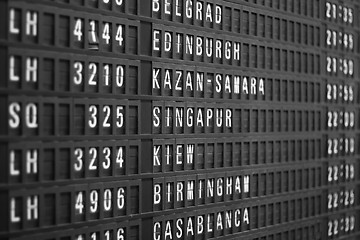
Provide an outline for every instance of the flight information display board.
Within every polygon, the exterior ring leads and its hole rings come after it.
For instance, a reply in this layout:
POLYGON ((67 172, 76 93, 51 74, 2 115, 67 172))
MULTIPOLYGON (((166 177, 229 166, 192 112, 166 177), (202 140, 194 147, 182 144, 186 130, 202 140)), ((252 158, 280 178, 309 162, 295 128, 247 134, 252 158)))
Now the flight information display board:
POLYGON ((360 239, 360 122, 359 118, 360 2, 356 0, 8 0, 0 0, 0 200, 0 240, 154 240, 247 239, 251 240, 328 239, 360 239))

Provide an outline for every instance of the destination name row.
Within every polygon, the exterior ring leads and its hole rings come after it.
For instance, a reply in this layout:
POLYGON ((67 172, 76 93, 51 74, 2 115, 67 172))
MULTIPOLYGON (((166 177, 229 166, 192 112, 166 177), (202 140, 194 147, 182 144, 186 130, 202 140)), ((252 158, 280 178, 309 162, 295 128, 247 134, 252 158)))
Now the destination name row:
MULTIPOLYGON (((17 136, 35 136, 104 135, 113 135, 122 136, 140 133, 141 126, 151 130, 152 134, 162 134, 181 133, 185 134, 226 133, 287 132, 321 131, 327 129, 329 119, 324 120, 327 115, 326 109, 320 106, 314 106, 306 109, 300 105, 287 108, 276 106, 271 107, 260 105, 255 108, 244 104, 230 104, 210 102, 189 102, 149 101, 141 102, 136 100, 132 101, 124 100, 104 99, 70 98, 66 99, 50 97, 11 96, 7 97, 2 96, 1 102, 7 109, 7 116, 3 116, 4 121, 8 121, 8 128, 2 129, 2 135, 17 136), (151 111, 145 113, 141 110, 146 107, 151 107, 151 111)), ((336 122, 347 128, 359 127, 356 122, 346 117, 358 115, 355 110, 350 111, 343 115, 344 119, 336 122)))
MULTIPOLYGON (((100 223, 104 220, 109 219, 116 221, 121 220, 126 220, 129 215, 141 217, 141 213, 153 211, 151 209, 147 209, 143 203, 143 197, 152 192, 142 188, 138 181, 126 182, 121 182, 117 181, 98 184, 86 185, 75 185, 67 188, 61 187, 45 192, 33 188, 31 192, 15 193, 10 193, 8 215, 9 230, 13 232, 23 229, 31 229, 40 228, 46 226, 55 226, 59 224, 63 225, 96 220, 100 223), (57 214, 45 214, 45 210, 51 210, 57 214)), ((274 197, 272 199, 271 204, 279 203, 284 201, 287 205, 284 210, 290 212, 295 209, 289 204, 297 202, 301 205, 307 203, 308 210, 301 212, 297 212, 297 217, 290 220, 297 220, 322 213, 322 203, 324 202, 321 191, 314 189, 304 196, 299 196, 295 194, 288 195, 286 198, 274 197)), ((270 202, 264 198, 260 199, 256 202, 250 199, 243 200, 241 205, 249 210, 251 206, 259 207, 270 202)), ((219 208, 218 204, 211 207, 209 206, 206 210, 202 209, 202 212, 212 211, 219 208)), ((228 201, 228 206, 239 207, 239 200, 235 202, 228 201)), ((206 190, 204 194, 215 194, 220 188, 215 188, 209 192, 206 190)), ((192 207, 193 212, 200 208, 192 207)), ((153 216, 160 216, 155 211, 153 216)), ((178 212, 175 216, 182 216, 178 212)), ((240 190, 247 192, 246 188, 240 190)), ((241 182, 239 189, 243 187, 241 182)), ((176 194, 180 197, 184 195, 176 194)))
MULTIPOLYGON (((9 182, 14 187, 20 187, 24 184, 40 183, 49 183, 53 181, 59 181, 87 179, 110 179, 114 177, 125 179, 141 173, 167 173, 177 172, 178 174, 191 173, 201 173, 207 170, 214 172, 224 171, 229 168, 236 169, 247 166, 267 166, 283 164, 285 169, 290 164, 295 164, 321 158, 322 154, 321 148, 324 144, 321 137, 300 137, 296 138, 275 136, 267 139, 259 139, 255 137, 251 140, 240 140, 236 138, 219 138, 159 139, 150 141, 132 140, 73 141, 56 142, 48 141, 44 142, 36 141, 23 141, 20 145, 16 143, 1 144, 1 150, 8 153, 6 157, 7 168, 4 168, 2 182, 9 182), (149 151, 150 161, 140 163, 144 151, 149 151)), ((350 175, 349 168, 354 176, 354 156, 348 156, 346 168, 344 163, 330 167, 328 177, 330 182, 337 182, 344 176, 348 176, 343 181, 348 180, 350 175)))

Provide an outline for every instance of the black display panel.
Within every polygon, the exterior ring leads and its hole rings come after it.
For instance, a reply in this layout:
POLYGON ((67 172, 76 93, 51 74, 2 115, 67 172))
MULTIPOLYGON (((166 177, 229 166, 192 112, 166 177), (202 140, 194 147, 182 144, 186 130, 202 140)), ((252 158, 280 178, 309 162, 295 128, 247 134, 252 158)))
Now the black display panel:
POLYGON ((0 0, 0 143, 0 240, 7 240, 183 240, 216 239, 289 240, 360 239, 360 180, 359 61, 360 3, 354 0, 66 0, 0 0))

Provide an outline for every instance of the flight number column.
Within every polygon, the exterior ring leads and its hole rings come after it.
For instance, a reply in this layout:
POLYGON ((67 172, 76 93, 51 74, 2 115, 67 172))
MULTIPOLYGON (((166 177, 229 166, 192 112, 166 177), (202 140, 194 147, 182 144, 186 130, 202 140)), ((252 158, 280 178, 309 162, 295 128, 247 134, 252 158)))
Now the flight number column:
POLYGON ((130 215, 134 216, 141 213, 141 184, 139 180, 128 181, 135 175, 140 174, 141 141, 134 136, 140 135, 140 102, 138 98, 141 85, 139 80, 140 68, 137 58, 139 41, 139 21, 128 18, 128 1, 99 1, 99 13, 88 10, 94 5, 74 3, 77 10, 69 10, 65 3, 58 4, 48 3, 39 7, 29 2, 10 2, 8 9, 8 41, 13 43, 6 48, 6 59, 8 66, 5 87, 1 90, 7 94, 2 100, 6 108, 6 121, 8 130, 3 136, 7 141, 1 145, 6 149, 7 189, 8 198, 7 229, 10 240, 20 231, 31 237, 36 229, 36 239, 48 239, 49 235, 42 231, 46 226, 56 232, 59 225, 64 227, 58 236, 74 239, 109 239, 140 238, 140 221, 128 219, 130 215), (83 228, 91 220, 95 226, 89 230, 83 228), (104 224, 112 218, 115 224, 104 224))

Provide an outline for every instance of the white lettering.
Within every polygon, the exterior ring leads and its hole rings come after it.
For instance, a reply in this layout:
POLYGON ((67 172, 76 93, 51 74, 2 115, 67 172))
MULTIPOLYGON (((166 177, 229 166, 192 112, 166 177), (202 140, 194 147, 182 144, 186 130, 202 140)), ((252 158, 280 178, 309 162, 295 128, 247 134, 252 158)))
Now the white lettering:
POLYGON ((152 3, 152 8, 154 12, 159 12, 160 11, 160 7, 159 0, 154 0, 152 1, 153 5, 152 3))
POLYGON ((222 216, 221 213, 218 213, 217 216, 217 220, 216 229, 218 230, 222 230, 223 228, 222 216))
POLYGON ((246 207, 244 210, 243 222, 247 224, 249 224, 249 217, 248 210, 246 207))
POLYGON ((170 221, 167 221, 165 229, 165 239, 173 239, 172 235, 172 231, 170 221))
POLYGON ((183 232, 182 228, 183 222, 183 220, 181 219, 177 219, 176 224, 177 229, 176 233, 176 237, 179 239, 182 238, 183 232))
POLYGON ((159 40, 160 35, 160 31, 158 30, 154 30, 153 35, 153 50, 156 51, 160 51, 160 38, 159 40))
POLYGON ((202 234, 204 229, 203 222, 204 224, 204 220, 203 216, 198 216, 197 221, 197 232, 198 234, 202 234))
POLYGON ((160 108, 158 107, 154 107, 153 112, 153 123, 154 127, 159 127, 161 122, 160 120, 160 116, 159 116, 161 112, 160 108))
POLYGON ((223 194, 223 180, 222 178, 218 178, 217 181, 217 185, 216 183, 217 187, 217 196, 221 197, 223 194))
POLYGON ((188 108, 186 113, 187 117, 186 123, 187 121, 187 127, 192 127, 193 125, 193 116, 194 112, 193 108, 188 108))
POLYGON ((222 58, 222 41, 220 40, 216 40, 216 55, 215 53, 216 58, 222 58))
POLYGON ((201 2, 197 2, 196 7, 196 19, 198 20, 202 20, 202 19, 203 3, 201 2))
POLYGON ((153 88, 156 89, 160 89, 160 86, 158 81, 159 77, 160 69, 155 69, 154 67, 153 72, 153 88))
POLYGON ((230 228, 232 227, 232 216, 231 211, 226 211, 225 216, 225 228, 229 229, 230 228))
POLYGON ((236 177, 235 182, 235 193, 240 194, 241 192, 241 182, 240 177, 236 177))
POLYGON ((225 110, 226 114, 226 126, 227 128, 231 128, 232 126, 232 120, 231 122, 232 116, 232 111, 231 109, 227 109, 225 110))
POLYGON ((157 221, 154 225, 153 232, 153 240, 160 240, 161 238, 160 232, 161 230, 161 224, 158 222, 157 221))
POLYGON ((220 74, 216 74, 215 78, 215 82, 216 86, 215 89, 217 93, 220 93, 222 89, 221 83, 222 81, 222 76, 220 74))
POLYGON ((15 166, 16 162, 15 164, 16 156, 15 151, 11 150, 13 151, 10 151, 10 175, 13 176, 19 176, 20 174, 20 170, 15 168, 15 166))
POLYGON ((27 11, 26 16, 26 35, 31 35, 36 36, 37 34, 37 24, 38 14, 35 12, 33 12, 27 11))
POLYGON ((182 182, 178 182, 177 185, 177 201, 180 202, 184 200, 183 195, 183 190, 184 186, 182 182))
POLYGON ((188 218, 187 221, 187 236, 192 235, 193 237, 194 233, 193 226, 192 218, 188 218))
POLYGON ((185 10, 186 16, 187 18, 192 19, 193 13, 192 15, 193 11, 192 8, 193 4, 192 0, 186 0, 185 6, 186 12, 185 10))
POLYGON ((244 178, 244 192, 247 193, 249 192, 250 182, 250 176, 248 175, 247 174, 244 178))
POLYGON ((156 166, 161 166, 160 159, 160 146, 154 146, 153 149, 153 165, 156 166))
POLYGON ((242 83, 243 87, 242 88, 244 93, 247 94, 249 94, 248 87, 248 81, 246 77, 244 77, 243 80, 243 85, 242 83))
POLYGON ((166 69, 165 72, 164 84, 164 88, 172 89, 171 81, 171 77, 170 70, 166 69))
POLYGON ((186 90, 194 91, 193 90, 193 83, 192 76, 190 72, 188 72, 186 78, 186 88, 185 86, 186 90))
POLYGON ((165 37, 165 41, 164 48, 165 52, 170 52, 172 47, 172 37, 171 33, 167 32, 165 32, 164 39, 165 37))
POLYGON ((38 63, 37 58, 27 58, 26 61, 26 80, 27 82, 34 81, 32 82, 37 82, 37 81, 38 63))
POLYGON ((264 80, 261 78, 259 81, 259 92, 263 95, 265 95, 264 80))
POLYGON ((160 204, 161 202, 161 186, 159 184, 155 184, 154 187, 154 204, 160 204))
POLYGON ((194 200, 194 181, 188 181, 187 188, 187 200, 194 200))
POLYGON ((231 58, 231 49, 232 51, 231 46, 231 42, 227 41, 225 43, 225 58, 228 60, 232 59, 231 58))
POLYGON ((194 37, 190 35, 186 35, 186 54, 188 54, 192 55, 193 53, 193 49, 194 37))
POLYGON ((32 196, 34 197, 28 197, 27 200, 27 220, 33 220, 38 219, 38 197, 36 196, 32 196))
POLYGON ((203 52, 203 39, 200 37, 196 37, 196 55, 198 56, 202 56, 203 52))
POLYGON ((182 15, 180 11, 180 7, 177 6, 180 6, 179 0, 176 0, 176 4, 175 2, 176 6, 175 9, 177 10, 175 12, 176 16, 181 16, 182 15))
POLYGON ((183 162, 183 152, 182 154, 183 148, 182 150, 183 146, 181 145, 177 145, 176 148, 176 163, 177 165, 181 165, 183 162))
POLYGON ((232 193, 232 187, 233 179, 231 177, 227 177, 226 180, 226 195, 231 195, 232 193))
POLYGON ((20 118, 19 113, 21 109, 20 104, 18 103, 11 103, 9 106, 9 124, 10 128, 18 128, 20 125, 20 118))
POLYGON ((165 14, 170 15, 171 15, 171 4, 170 0, 165 0, 165 9, 164 10, 165 14))
POLYGON ((35 104, 31 103, 27 105, 25 109, 25 118, 26 126, 29 128, 36 128, 38 127, 37 118, 37 108, 35 104))
POLYGON ((222 8, 220 6, 216 5, 216 13, 215 17, 216 15, 215 21, 218 25, 219 24, 222 22, 222 8))
POLYGON ((251 80, 251 94, 254 95, 255 95, 257 91, 256 90, 256 82, 257 84, 256 78, 252 77, 251 80))
POLYGON ((27 161, 26 169, 26 173, 29 174, 31 173, 36 174, 37 172, 38 153, 38 151, 36 150, 28 150, 26 154, 26 163, 27 161))
POLYGON ((13 82, 16 82, 20 80, 20 76, 18 75, 16 75, 15 71, 17 66, 16 65, 15 57, 13 56, 10 57, 9 66, 9 78, 10 78, 9 80, 13 82))
POLYGON ((13 198, 11 198, 11 216, 10 218, 12 223, 15 223, 20 222, 21 218, 20 216, 16 216, 16 200, 13 198))
POLYGON ((235 226, 238 227, 241 225, 241 213, 239 209, 236 209, 235 212, 235 226))
POLYGON ((177 78, 175 88, 175 90, 180 91, 182 90, 181 82, 182 76, 182 71, 176 71, 177 78))
POLYGON ((16 17, 15 13, 15 9, 10 9, 9 18, 9 29, 10 33, 14 34, 18 34, 20 33, 20 29, 15 26, 16 17))
POLYGON ((212 9, 210 4, 207 4, 206 13, 206 21, 213 22, 212 13, 212 9))
POLYGON ((204 75, 204 74, 205 73, 197 73, 197 91, 201 91, 202 93, 203 89, 204 75))
POLYGON ((240 59, 240 43, 235 43, 234 46, 234 51, 233 49, 234 55, 234 60, 235 60, 239 61, 240 59))
POLYGON ((193 144, 189 144, 188 146, 187 144, 187 164, 193 164, 194 156, 194 146, 193 144))
POLYGON ((198 109, 197 120, 197 126, 202 127, 204 127, 203 116, 202 110, 200 108, 198 109))

